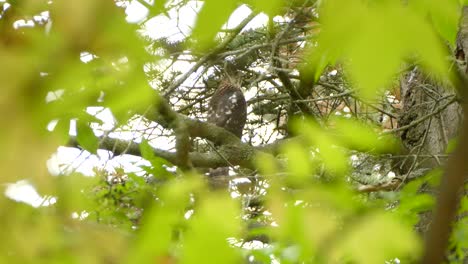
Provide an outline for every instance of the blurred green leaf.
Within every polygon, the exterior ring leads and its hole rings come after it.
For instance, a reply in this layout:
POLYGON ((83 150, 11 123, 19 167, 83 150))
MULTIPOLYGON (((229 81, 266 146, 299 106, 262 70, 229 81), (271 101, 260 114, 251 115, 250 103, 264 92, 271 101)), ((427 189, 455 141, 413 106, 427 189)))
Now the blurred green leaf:
POLYGON ((352 149, 364 152, 380 153, 387 152, 385 153, 391 152, 392 148, 395 148, 397 140, 390 135, 379 136, 377 132, 378 128, 359 122, 353 119, 345 118, 335 118, 330 121, 334 123, 334 127, 331 132, 336 132, 337 141, 343 146, 352 149))
POLYGON ((240 234, 241 223, 239 218, 240 210, 239 205, 227 195, 213 194, 205 197, 199 204, 195 214, 189 224, 189 229, 184 238, 182 255, 180 263, 187 264, 193 264, 204 263, 208 264, 229 263, 238 263, 241 261, 239 251, 229 244, 228 239, 236 237, 240 234))
MULTIPOLYGON (((325 2, 321 11, 321 17, 322 29, 318 39, 317 48, 312 48, 311 57, 313 64, 320 65, 317 69, 324 69, 323 58, 318 56, 326 56, 325 61, 331 62, 339 58, 345 59, 351 80, 364 98, 372 98, 376 96, 378 90, 382 91, 397 74, 403 60, 408 59, 419 59, 423 65, 437 77, 448 78, 448 67, 445 57, 445 51, 440 41, 433 31, 431 24, 427 22, 425 17, 421 17, 415 12, 405 7, 399 1, 382 1, 371 4, 366 2, 358 1, 337 0, 325 2)), ((453 35, 449 31, 457 30, 453 20, 444 29, 445 35, 453 35)), ((455 8, 449 7, 445 12, 450 13, 451 17, 457 17, 455 8)))
POLYGON ((313 161, 310 154, 305 147, 298 142, 289 142, 283 146, 283 152, 287 158, 287 169, 290 174, 289 174, 286 180, 294 185, 292 186, 303 186, 309 180, 310 180, 314 171, 313 165, 313 161))
POLYGON ((85 195, 84 190, 87 190, 91 188, 96 184, 98 179, 92 177, 88 177, 83 175, 79 173, 75 173, 70 175, 64 175, 58 176, 59 178, 57 182, 58 186, 57 194, 58 208, 64 213, 70 213, 75 212, 80 213, 85 210, 91 207, 91 202, 85 195))
POLYGON ((450 239, 450 246, 453 250, 452 251, 453 253, 458 259, 453 262, 454 263, 459 263, 460 260, 464 260, 466 257, 466 250, 468 247, 468 217, 466 216, 465 216, 455 222, 451 238, 450 239))
POLYGON ((431 210, 435 203, 434 197, 427 194, 419 194, 417 195, 413 195, 409 197, 405 197, 400 200, 400 203, 396 211, 396 212, 404 222, 415 225, 420 221, 420 213, 426 211, 431 210))
POLYGON ((190 200, 190 193, 201 188, 201 182, 197 179, 193 177, 188 177, 180 181, 171 181, 162 187, 159 200, 146 213, 143 219, 143 222, 139 230, 137 239, 132 246, 126 259, 125 263, 147 263, 170 256, 171 245, 178 225, 184 220, 184 215, 190 200))
POLYGON ((455 45, 455 41, 458 27, 461 6, 458 0, 449 0, 445 1, 431 0, 416 0, 412 1, 408 1, 408 5, 412 10, 425 19, 429 14, 431 22, 437 31, 443 39, 449 42, 453 46, 455 45))
POLYGON ((172 167, 173 165, 168 161, 162 158, 155 155, 152 147, 151 147, 146 139, 143 139, 139 146, 140 146, 140 151, 143 158, 147 160, 151 163, 151 167, 144 166, 140 166, 146 171, 151 174, 156 178, 161 179, 167 179, 175 177, 172 173, 168 172, 164 166, 172 167))
POLYGON ((283 6, 285 1, 281 0, 255 0, 251 1, 252 6, 256 8, 260 11, 265 13, 266 14, 271 17, 273 17, 278 14, 281 9, 283 6))
POLYGON ((384 263, 388 260, 396 257, 401 258, 411 256, 414 261, 421 252, 421 244, 417 236, 412 231, 411 226, 407 226, 402 224, 393 216, 387 213, 374 213, 362 218, 352 226, 348 226, 349 230, 339 242, 335 246, 330 256, 332 260, 340 262, 344 259, 352 262, 366 264, 384 263))
POLYGON ((255 158, 255 162, 256 166, 260 171, 263 175, 270 176, 275 174, 279 172, 279 168, 276 159, 271 155, 264 153, 259 153, 255 158))
POLYGON ((444 172, 441 168, 437 168, 432 170, 423 178, 427 179, 427 183, 432 187, 437 187, 440 183, 440 179, 441 181, 444 172))
POLYGON ((460 203, 460 207, 459 211, 462 212, 468 211, 468 197, 464 196, 464 198, 463 196, 460 203))
POLYGON ((223 1, 213 0, 205 0, 201 9, 197 16, 197 20, 193 29, 192 36, 195 41, 195 45, 199 50, 206 51, 214 45, 215 41, 215 37, 218 32, 223 24, 227 22, 228 18, 235 9, 237 7, 238 1, 234 0, 227 0, 223 1))
POLYGON ((70 128, 70 120, 66 119, 59 119, 53 130, 54 134, 58 135, 56 136, 63 140, 63 142, 67 142, 69 138, 70 128))
POLYGON ((453 153, 455 151, 456 147, 458 144, 458 140, 457 138, 453 138, 449 140, 446 148, 445 153, 448 154, 453 153))
POLYGON ((97 154, 97 150, 99 145, 99 141, 92 129, 87 122, 83 122, 79 118, 76 123, 76 125, 77 141, 82 148, 90 152, 90 153, 97 154))
POLYGON ((162 14, 167 15, 167 11, 165 7, 166 2, 167 2, 166 0, 154 1, 152 5, 150 5, 144 0, 139 0, 137 1, 143 4, 143 5, 148 8, 150 12, 149 16, 156 16, 162 14), (145 3, 142 3, 143 1, 145 3))
POLYGON ((349 167, 348 163, 348 159, 343 149, 338 146, 336 141, 333 136, 329 134, 323 129, 318 126, 314 121, 310 120, 296 120, 292 122, 292 126, 293 130, 296 134, 301 135, 309 142, 309 146, 317 148, 317 153, 323 160, 327 168, 337 175, 343 175, 348 171, 349 167))

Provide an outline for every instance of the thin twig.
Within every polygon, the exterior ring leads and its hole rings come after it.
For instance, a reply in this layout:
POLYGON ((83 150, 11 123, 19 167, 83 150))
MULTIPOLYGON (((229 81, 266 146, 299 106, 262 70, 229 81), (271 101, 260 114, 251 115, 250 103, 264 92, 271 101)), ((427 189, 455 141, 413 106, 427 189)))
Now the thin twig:
POLYGON ((225 48, 241 31, 257 14, 253 11, 249 16, 240 23, 237 27, 233 29, 231 34, 229 36, 210 52, 202 57, 199 61, 197 61, 195 65, 180 77, 168 87, 166 92, 164 94, 165 99, 176 90, 184 81, 200 67, 225 48))

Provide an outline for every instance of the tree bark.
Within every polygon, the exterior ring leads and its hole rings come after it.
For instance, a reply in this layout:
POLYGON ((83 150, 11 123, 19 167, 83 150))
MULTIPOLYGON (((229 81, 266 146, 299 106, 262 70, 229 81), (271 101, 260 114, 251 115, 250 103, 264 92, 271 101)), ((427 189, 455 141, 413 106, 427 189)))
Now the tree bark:
MULTIPOLYGON (((468 86, 465 68, 460 71, 455 67, 454 73, 455 77, 453 83, 457 91, 452 90, 445 85, 434 81, 425 76, 416 68, 403 78, 401 88, 403 110, 399 120, 399 127, 408 126, 400 135, 406 152, 415 155, 413 159, 402 160, 399 166, 400 172, 403 176, 408 174, 413 170, 423 168, 431 169, 441 165, 445 165, 445 171, 438 190, 427 189, 423 190, 437 195, 437 204, 433 213, 429 212, 423 213, 417 229, 425 235, 425 251, 421 263, 438 264, 444 261, 447 250, 453 222, 457 211, 462 189, 468 173, 468 164, 466 160, 468 153, 468 110, 466 93, 468 86), (456 150, 450 155, 446 165, 437 159, 435 155, 444 153, 447 149, 448 141, 458 135, 459 139, 456 150), (413 126, 409 125, 424 116, 431 115, 431 111, 435 113, 424 121, 413 126), (435 109, 441 105, 447 105, 446 109, 437 113, 435 109), (445 103, 456 95, 459 99, 452 104, 445 103), (419 155, 434 155, 434 158, 420 158, 419 155)), ((468 61, 464 51, 468 51, 468 10, 465 6, 463 11, 457 43, 456 56, 464 61, 465 66, 468 61)))

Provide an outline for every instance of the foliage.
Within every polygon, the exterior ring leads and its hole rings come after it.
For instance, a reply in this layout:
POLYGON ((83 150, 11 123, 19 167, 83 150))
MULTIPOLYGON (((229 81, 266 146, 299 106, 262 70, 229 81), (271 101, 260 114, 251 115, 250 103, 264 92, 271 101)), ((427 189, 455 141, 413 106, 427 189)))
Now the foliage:
MULTIPOLYGON (((389 174, 378 169, 391 167, 387 156, 398 152, 398 138, 383 132, 381 120, 396 108, 388 100, 398 74, 409 65, 421 65, 436 79, 449 83, 446 43, 454 44, 460 8, 458 1, 411 1, 407 6, 398 1, 232 1, 205 0, 203 4, 190 1, 138 1, 148 12, 144 20, 136 24, 126 23, 124 11, 130 1, 5 1, 0 16, 0 108, 3 112, 0 131, 2 183, 6 185, 26 178, 41 194, 57 198, 57 203, 35 208, 5 197, 0 198, 1 230, 0 263, 274 263, 387 263, 398 258, 404 263, 417 262, 422 250, 420 238, 413 228, 422 212, 432 209, 434 198, 420 190, 438 176, 436 171, 391 192, 359 193, 355 188, 369 179, 353 160, 372 160, 371 173, 380 181, 392 180, 389 174), (251 107, 244 143, 231 141, 219 150, 205 139, 219 132, 197 123, 191 127, 186 117, 205 121, 208 98, 223 75, 241 79, 251 107), (137 171, 117 166, 110 171, 96 166, 93 175, 85 176, 72 170, 53 177, 47 168, 47 161, 57 148, 65 145, 79 147, 96 158, 104 148, 113 155, 130 154, 143 157, 137 171), (162 19, 190 4, 199 8, 191 35, 181 41, 149 38, 144 24, 155 17, 162 19), (212 189, 203 175, 205 167, 219 167, 218 155, 236 151, 245 145, 256 154, 253 161, 243 163, 244 156, 232 160, 237 177, 245 181, 230 181, 230 192, 212 189), (241 3, 269 16, 266 24, 255 28, 223 27, 241 3), (194 134, 189 145, 192 169, 177 167, 185 133, 194 134), (114 125, 110 130, 103 127, 107 121, 89 113, 92 107, 111 111, 114 125), (107 139, 126 138, 126 131, 133 137, 127 143, 106 145, 107 139), (186 72, 170 67, 189 61, 186 72), (34 26, 12 26, 20 21, 34 21, 34 26), (382 106, 383 111, 368 111, 382 106), (165 151, 163 143, 173 148, 165 151)), ((460 216, 451 240, 453 263, 465 256, 467 244, 466 217, 460 216)), ((460 214, 466 212, 468 203, 464 198, 460 214)))

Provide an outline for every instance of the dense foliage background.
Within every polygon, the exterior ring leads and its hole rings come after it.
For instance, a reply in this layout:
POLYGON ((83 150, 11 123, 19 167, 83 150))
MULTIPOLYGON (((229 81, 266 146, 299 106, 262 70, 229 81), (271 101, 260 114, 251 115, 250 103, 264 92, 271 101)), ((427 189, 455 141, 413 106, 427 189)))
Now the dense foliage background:
POLYGON ((2 182, 7 194, 0 199, 0 263, 407 263, 439 263, 439 257, 449 264, 467 261, 468 243, 465 151, 465 130, 457 137, 464 115, 467 34, 463 1, 351 1, 213 0, 135 1, 0 1, 0 124, 2 182), (221 81, 228 79, 241 85, 248 104, 247 124, 241 139, 206 121, 209 100, 221 81), (10 194, 18 181, 33 186, 44 199, 34 206, 16 201, 27 194, 10 194), (230 167, 229 175, 209 178, 205 173, 216 167, 230 167), (139 7, 137 22, 129 18, 129 9, 139 7), (437 197, 438 209, 431 215, 437 197))

